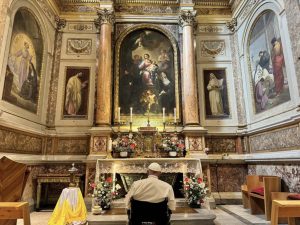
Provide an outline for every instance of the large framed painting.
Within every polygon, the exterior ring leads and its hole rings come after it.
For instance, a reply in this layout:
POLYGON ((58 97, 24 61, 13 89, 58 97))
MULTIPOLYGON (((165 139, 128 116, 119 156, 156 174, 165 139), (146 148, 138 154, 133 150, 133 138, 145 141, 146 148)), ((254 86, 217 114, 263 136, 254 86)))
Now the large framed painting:
POLYGON ((151 117, 152 121, 157 121, 162 119, 163 109, 164 109, 166 121, 174 118, 174 107, 177 111, 176 116, 179 120, 179 104, 178 59, 177 41, 168 33, 160 29, 147 25, 147 28, 142 26, 133 30, 129 30, 122 35, 119 39, 116 46, 115 88, 116 87, 114 98, 115 102, 115 110, 114 119, 118 118, 118 108, 120 108, 122 118, 127 120, 130 113, 130 108, 132 108, 133 115, 135 120, 142 120, 147 116, 151 117))
POLYGON ((66 67, 65 76, 66 77, 65 82, 65 87, 63 107, 63 119, 86 119, 88 116, 89 91, 90 75, 90 68, 82 67, 66 67))
POLYGON ((230 117, 230 109, 229 105, 228 94, 226 74, 226 68, 216 68, 212 69, 203 69, 203 77, 205 97, 205 110, 206 118, 211 119, 225 119, 230 117))
POLYGON ((290 100, 290 95, 285 63, 285 59, 283 51, 285 47, 282 41, 279 28, 278 21, 276 15, 273 11, 269 10, 261 14, 254 23, 249 38, 249 62, 253 88, 253 95, 252 93, 254 103, 255 113, 263 112, 290 100))
POLYGON ((6 69, 5 79, 2 99, 16 106, 20 107, 33 113, 37 113, 40 88, 42 64, 43 58, 43 39, 39 25, 32 13, 26 9, 22 8, 16 13, 14 20, 10 46, 8 59, 8 63, 6 69))

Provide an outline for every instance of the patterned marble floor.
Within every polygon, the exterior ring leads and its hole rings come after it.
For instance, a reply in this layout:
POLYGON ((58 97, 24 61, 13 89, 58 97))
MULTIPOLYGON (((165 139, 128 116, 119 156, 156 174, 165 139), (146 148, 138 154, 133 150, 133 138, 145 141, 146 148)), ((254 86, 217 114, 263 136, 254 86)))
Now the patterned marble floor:
MULTIPOLYGON (((214 222, 215 222, 215 225, 268 225, 271 223, 264 220, 264 216, 262 215, 251 215, 248 210, 244 209, 241 205, 219 205, 218 204, 217 209, 213 210, 217 217, 214 222)), ((47 222, 50 216, 51 216, 51 212, 35 212, 31 213, 31 225, 47 225, 47 222)), ((22 220, 18 220, 18 221, 17 225, 23 225, 23 224, 22 220)))

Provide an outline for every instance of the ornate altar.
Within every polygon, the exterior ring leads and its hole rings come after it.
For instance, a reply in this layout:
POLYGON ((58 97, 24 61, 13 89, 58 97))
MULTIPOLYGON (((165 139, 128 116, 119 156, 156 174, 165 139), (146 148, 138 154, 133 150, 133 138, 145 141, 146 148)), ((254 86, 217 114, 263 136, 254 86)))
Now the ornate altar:
POLYGON ((144 127, 139 127, 137 132, 121 133, 119 132, 113 136, 112 145, 112 154, 113 158, 118 158, 123 155, 127 158, 153 158, 176 157, 185 157, 186 155, 185 143, 184 139, 182 135, 176 132, 159 132, 156 127, 151 127, 148 120, 148 126, 144 127), (128 154, 123 154, 121 153, 128 152, 128 154), (170 152, 175 154, 169 154, 170 152))

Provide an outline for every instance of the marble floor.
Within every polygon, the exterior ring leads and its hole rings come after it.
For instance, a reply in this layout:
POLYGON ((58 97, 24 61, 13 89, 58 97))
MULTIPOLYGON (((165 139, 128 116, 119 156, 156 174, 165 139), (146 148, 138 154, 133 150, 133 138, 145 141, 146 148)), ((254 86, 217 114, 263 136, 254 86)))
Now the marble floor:
MULTIPOLYGON (((271 223, 264 220, 264 215, 251 215, 248 210, 244 209, 241 205, 218 205, 216 209, 213 210, 213 212, 217 217, 214 221, 215 225, 267 225, 271 223)), ((41 212, 35 212, 31 213, 31 225, 47 225, 48 220, 51 215, 51 211, 45 211, 41 212)), ((17 225, 23 225, 23 224, 22 220, 18 220, 18 221, 17 225)))

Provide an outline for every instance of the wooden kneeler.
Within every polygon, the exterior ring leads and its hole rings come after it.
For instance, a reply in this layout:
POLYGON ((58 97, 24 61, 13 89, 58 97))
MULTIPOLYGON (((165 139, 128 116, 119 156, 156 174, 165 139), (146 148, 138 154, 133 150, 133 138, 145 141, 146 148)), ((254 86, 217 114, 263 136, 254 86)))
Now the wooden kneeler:
POLYGON ((30 213, 29 206, 28 202, 0 202, 0 225, 1 223, 2 225, 1 220, 21 219, 22 217, 24 224, 25 225, 31 225, 30 220, 30 213))

